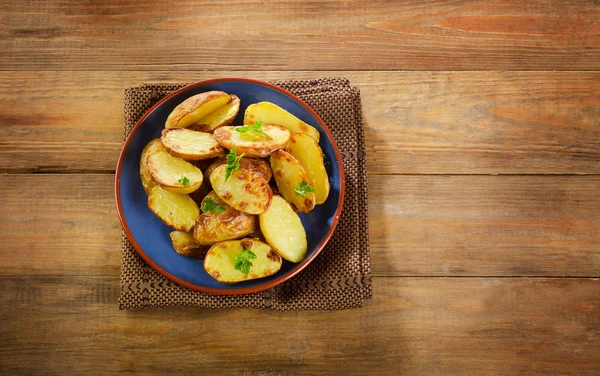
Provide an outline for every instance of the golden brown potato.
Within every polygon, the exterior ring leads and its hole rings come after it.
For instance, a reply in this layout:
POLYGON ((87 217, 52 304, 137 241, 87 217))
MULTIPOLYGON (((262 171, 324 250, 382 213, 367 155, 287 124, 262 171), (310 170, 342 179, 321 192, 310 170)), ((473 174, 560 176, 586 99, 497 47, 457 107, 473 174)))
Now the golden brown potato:
POLYGON ((226 181, 226 165, 222 165, 215 168, 210 177, 212 187, 216 194, 225 202, 235 209, 250 214, 260 214, 267 210, 270 204, 272 196, 272 192, 267 180, 265 180, 261 174, 243 169, 238 169, 233 171, 226 181))
POLYGON ((196 131, 211 132, 218 127, 231 125, 238 113, 240 108, 240 100, 236 95, 231 95, 231 101, 215 110, 199 120, 197 124, 190 126, 189 128, 196 131))
POLYGON ((203 258, 208 250, 208 247, 202 246, 196 242, 194 238, 192 233, 180 231, 174 231, 170 233, 170 236, 174 250, 181 255, 186 257, 199 258, 203 258))
POLYGON ((221 91, 210 91, 204 93, 198 94, 188 98, 177 106, 175 108, 168 117, 165 124, 165 128, 170 128, 175 127, 186 128, 196 123, 211 112, 228 103, 231 99, 230 95, 221 91))
POLYGON ((140 163, 140 176, 142 183, 143 188, 147 195, 149 195, 152 188, 158 184, 147 169, 146 166, 147 157, 154 152, 162 149, 160 139, 157 138, 150 141, 144 148, 141 154, 140 163))
POLYGON ((218 156, 223 153, 223 149, 211 133, 198 132, 183 128, 169 128, 162 131, 161 142, 164 149, 168 151, 170 155, 189 160, 200 160, 213 158, 218 156))
POLYGON ((256 217, 239 211, 224 203, 214 192, 210 192, 204 199, 201 206, 203 212, 196 221, 194 229, 194 238, 200 245, 211 245, 221 241, 236 239, 241 238, 255 231, 257 224, 256 217))
POLYGON ((309 134, 312 137, 318 142, 320 137, 319 131, 315 128, 304 122, 280 107, 270 102, 260 102, 247 107, 244 117, 244 124, 253 124, 259 121, 263 121, 264 123, 277 124, 286 127, 291 133, 302 132, 309 134))
POLYGON ((156 182, 165 189, 175 193, 185 194, 190 193, 198 189, 202 183, 203 179, 203 175, 199 169, 190 163, 180 158, 174 157, 164 150, 159 150, 147 156, 146 167, 156 182))
POLYGON ((305 230, 298 215, 286 200, 280 196, 274 196, 270 208, 264 213, 259 215, 260 228, 267 242, 285 259, 291 262, 297 263, 305 257, 307 250, 307 240, 305 230))
POLYGON ((282 150, 279 150, 271 155, 270 160, 271 168, 280 193, 297 211, 306 213, 312 210, 315 205, 315 194, 312 185, 312 180, 299 161, 290 154, 282 150))
POLYGON ((156 185, 152 190, 148 198, 148 206, 165 224, 176 230, 188 232, 192 229, 200 213, 198 206, 188 195, 175 193, 166 190, 156 185))
MULTIPOLYGON (((265 160, 257 158, 245 158, 240 159, 240 168, 259 173, 263 176, 265 180, 269 181, 271 179, 272 175, 271 169, 269 165, 265 160)), ((209 176, 213 172, 215 168, 219 166, 228 163, 225 156, 216 160, 207 168, 205 172, 205 176, 209 176)))
POLYGON ((280 270, 282 263, 281 257, 269 245, 262 242, 257 239, 243 239, 218 243, 212 246, 205 257, 204 266, 206 272, 219 282, 224 283, 233 283, 266 277, 274 274, 280 270))
POLYGON ((236 127, 228 126, 218 128, 214 132, 214 136, 218 143, 227 149, 231 149, 235 148, 239 154, 243 154, 247 157, 266 157, 274 151, 285 147, 291 136, 290 132, 283 126, 271 124, 263 124, 261 127, 263 134, 257 133, 252 131, 243 133, 239 131, 246 129, 241 126, 236 127))
POLYGON ((323 160, 323 153, 317 142, 311 137, 304 133, 295 133, 291 138, 285 150, 299 161, 311 178, 312 182, 312 186, 314 189, 316 204, 321 204, 325 202, 328 196, 330 188, 329 180, 323 160))

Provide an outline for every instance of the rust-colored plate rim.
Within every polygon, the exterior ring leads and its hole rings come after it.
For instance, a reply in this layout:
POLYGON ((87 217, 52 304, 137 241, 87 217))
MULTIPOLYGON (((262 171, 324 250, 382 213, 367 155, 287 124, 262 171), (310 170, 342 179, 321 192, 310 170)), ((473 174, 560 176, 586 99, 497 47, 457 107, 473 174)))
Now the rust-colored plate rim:
POLYGON ((336 228, 342 212, 345 193, 345 177, 341 154, 332 133, 324 122, 314 110, 295 95, 284 89, 266 82, 245 78, 218 78, 197 82, 173 92, 156 103, 140 118, 123 144, 116 167, 115 184, 115 195, 117 212, 124 231, 132 246, 145 262, 162 275, 180 285, 197 291, 221 295, 238 295, 259 292, 276 286, 292 278, 299 273, 313 261, 321 252, 331 237, 336 228), (120 181, 124 158, 130 143, 145 119, 156 109, 172 97, 199 86, 225 81, 232 82, 246 82, 261 85, 275 90, 292 98, 306 109, 320 124, 332 143, 339 171, 340 181, 340 192, 337 209, 331 226, 325 237, 317 246, 314 252, 300 263, 290 272, 264 284, 240 289, 217 289, 199 286, 181 279, 167 272, 157 265, 140 247, 131 232, 123 214, 120 191, 120 181))

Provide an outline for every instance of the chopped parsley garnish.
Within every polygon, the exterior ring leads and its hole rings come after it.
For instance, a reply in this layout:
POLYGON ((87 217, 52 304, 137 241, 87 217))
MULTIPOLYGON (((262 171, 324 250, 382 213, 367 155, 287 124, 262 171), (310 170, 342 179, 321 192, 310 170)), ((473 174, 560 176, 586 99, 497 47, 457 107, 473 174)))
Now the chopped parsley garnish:
POLYGON ((226 157, 227 161, 226 173, 225 177, 225 181, 227 181, 233 171, 239 169, 240 167, 240 161, 244 154, 237 156, 236 149, 232 148, 226 157))
POLYGON ((179 184, 183 186, 188 186, 190 185, 190 181, 186 176, 182 176, 178 181, 179 184))
POLYGON ((293 188, 293 190, 297 196, 305 197, 307 194, 314 191, 313 187, 305 181, 303 180, 297 185, 293 188))
POLYGON ((217 214, 225 211, 224 207, 219 205, 213 201, 210 197, 209 197, 204 200, 204 201, 202 209, 204 213, 208 213, 212 211, 213 212, 217 214))
POLYGON ((254 253, 248 249, 243 248, 242 252, 235 256, 235 260, 234 267, 237 271, 238 270, 247 275, 249 272, 252 265, 249 259, 256 259, 257 256, 254 253))
POLYGON ((236 128, 236 131, 241 132, 239 133, 254 132, 260 134, 268 138, 268 139, 272 139, 272 137, 265 133, 262 129, 263 121, 259 121, 251 125, 242 126, 236 128))

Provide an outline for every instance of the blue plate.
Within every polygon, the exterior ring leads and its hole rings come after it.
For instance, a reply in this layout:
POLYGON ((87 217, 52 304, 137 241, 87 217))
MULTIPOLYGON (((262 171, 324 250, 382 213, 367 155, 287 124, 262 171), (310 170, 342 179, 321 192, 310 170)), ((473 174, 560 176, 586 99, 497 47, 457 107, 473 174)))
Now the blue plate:
POLYGON ((255 80, 234 78, 209 80, 193 84, 177 91, 164 98, 151 108, 138 122, 125 142, 116 169, 115 191, 118 213, 125 232, 135 249, 145 261, 164 276, 184 286, 200 291, 219 294, 240 294, 256 292, 275 286, 294 276, 310 263, 324 247, 334 230, 341 213, 344 194, 344 174, 339 151, 331 133, 317 114, 306 104, 289 92, 273 85, 255 80), (297 264, 284 261, 281 270, 274 275, 266 278, 233 284, 221 284, 208 275, 204 269, 202 260, 181 256, 173 250, 169 234, 172 230, 150 211, 147 205, 147 197, 143 189, 139 175, 139 166, 142 149, 152 139, 159 138, 167 117, 175 107, 190 96, 212 90, 217 90, 237 95, 241 102, 240 111, 232 125, 243 125, 243 115, 248 105, 263 101, 273 102, 307 123, 318 129, 321 135, 319 144, 325 155, 326 165, 331 187, 329 196, 325 204, 317 205, 309 214, 300 214, 308 239, 308 251, 304 260, 297 264))

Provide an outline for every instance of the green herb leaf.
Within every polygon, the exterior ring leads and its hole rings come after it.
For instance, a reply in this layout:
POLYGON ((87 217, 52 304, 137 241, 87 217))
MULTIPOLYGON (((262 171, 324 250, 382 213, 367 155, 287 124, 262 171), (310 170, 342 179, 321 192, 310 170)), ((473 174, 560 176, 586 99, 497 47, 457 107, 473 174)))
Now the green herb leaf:
POLYGON ((256 259, 257 256, 250 250, 244 248, 239 254, 235 256, 234 263, 234 269, 239 270, 246 275, 250 272, 250 268, 253 264, 248 260, 252 259, 256 259))
POLYGON ((266 134, 262 129, 263 121, 259 121, 251 125, 249 125, 238 127, 236 129, 239 133, 254 132, 260 134, 268 138, 268 139, 272 139, 272 137, 266 134))
POLYGON ((307 194, 314 191, 313 187, 305 181, 303 180, 297 185, 293 188, 293 190, 297 196, 305 197, 307 194))
POLYGON ((186 176, 182 176, 178 181, 179 184, 183 186, 188 186, 190 185, 190 181, 186 176))
POLYGON ((239 169, 240 167, 240 161, 244 154, 237 156, 236 149, 232 148, 226 157, 227 161, 226 173, 225 177, 225 181, 227 181, 233 171, 239 169))
POLYGON ((215 203, 210 197, 205 199, 203 205, 202 210, 204 213, 208 213, 212 211, 217 214, 221 213, 225 211, 225 208, 215 203))

